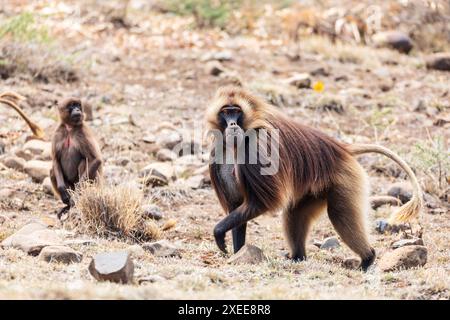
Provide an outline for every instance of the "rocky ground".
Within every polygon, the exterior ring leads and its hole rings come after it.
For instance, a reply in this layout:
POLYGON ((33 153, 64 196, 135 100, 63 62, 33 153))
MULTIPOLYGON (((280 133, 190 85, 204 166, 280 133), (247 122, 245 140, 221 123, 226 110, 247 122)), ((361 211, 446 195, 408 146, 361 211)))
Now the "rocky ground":
MULTIPOLYGON (((261 31, 265 27, 258 24, 255 32, 233 33, 212 28, 200 29, 192 27, 192 17, 175 15, 131 1, 126 20, 114 19, 96 2, 58 1, 13 1, 0 5, 0 17, 11 24, 0 29, 0 92, 13 91, 27 97, 20 105, 45 131, 45 142, 30 139, 30 131, 14 111, 2 106, 0 111, 0 242, 0 298, 112 298, 135 299, 188 298, 313 299, 317 298, 350 299, 449 299, 450 244, 449 200, 450 72, 434 69, 427 50, 416 47, 408 54, 389 49, 343 41, 335 44, 325 35, 303 35, 297 44, 282 35, 267 37, 261 31), (341 243, 325 214, 314 228, 308 244, 309 260, 294 264, 283 257, 288 248, 283 238, 279 213, 268 214, 248 223, 248 243, 252 245, 236 257, 221 254, 214 243, 211 230, 224 214, 211 188, 207 171, 207 143, 201 135, 205 107, 217 88, 230 83, 239 83, 272 102, 298 121, 317 127, 344 141, 379 143, 397 152, 413 167, 424 190, 426 207, 413 230, 385 228, 381 219, 387 218, 393 207, 383 206, 369 213, 371 240, 378 254, 375 267, 365 274, 355 269, 354 254, 341 243), (142 205, 161 232, 158 239, 142 243, 123 238, 83 234, 67 222, 59 222, 54 213, 63 206, 52 194, 47 175, 49 164, 49 139, 57 123, 56 105, 64 96, 81 96, 94 110, 88 123, 98 137, 105 160, 105 177, 109 185, 126 185, 142 194, 142 205), (124 283, 103 282, 105 272, 119 270, 117 277, 124 283), (181 143, 190 151, 182 156, 172 149, 181 143), (142 177, 157 176, 146 185, 142 177), (124 251, 104 256, 97 254, 124 251)), ((374 154, 359 158, 369 173, 373 195, 385 195, 398 182, 403 182, 400 192, 407 200, 409 187, 404 173, 389 160, 374 154)))

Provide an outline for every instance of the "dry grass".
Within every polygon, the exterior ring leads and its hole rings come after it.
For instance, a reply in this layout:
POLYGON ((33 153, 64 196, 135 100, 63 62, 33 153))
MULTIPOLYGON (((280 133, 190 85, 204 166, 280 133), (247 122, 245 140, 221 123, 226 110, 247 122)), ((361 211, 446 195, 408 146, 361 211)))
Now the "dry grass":
POLYGON ((158 239, 161 235, 161 231, 154 221, 146 221, 141 208, 142 200, 142 192, 137 188, 130 185, 123 185, 113 186, 100 183, 81 182, 72 194, 75 205, 68 219, 69 226, 75 227, 79 231, 97 236, 123 238, 138 242, 158 239))

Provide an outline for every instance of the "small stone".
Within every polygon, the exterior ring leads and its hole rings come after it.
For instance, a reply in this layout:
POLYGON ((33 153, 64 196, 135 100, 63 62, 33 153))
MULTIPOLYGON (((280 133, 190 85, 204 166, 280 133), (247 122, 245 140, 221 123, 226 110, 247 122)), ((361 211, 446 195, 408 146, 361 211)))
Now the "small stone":
POLYGON ((38 183, 42 183, 45 178, 49 176, 51 167, 52 167, 52 163, 49 161, 33 160, 29 160, 31 161, 26 162, 24 169, 25 173, 26 173, 31 177, 33 181, 38 183))
POLYGON ((185 182, 187 186, 193 189, 199 189, 203 187, 204 185, 204 180, 205 180, 203 175, 197 175, 195 176, 189 177, 185 182))
POLYGON ((223 62, 224 61, 231 61, 233 58, 232 52, 227 50, 223 50, 225 51, 216 52, 218 53, 213 53, 212 58, 219 61, 223 62))
POLYGON ((180 143, 172 150, 172 151, 176 153, 179 157, 181 157, 189 155, 196 155, 201 153, 201 144, 195 141, 184 141, 180 143))
POLYGON ((45 152, 49 154, 50 154, 51 146, 51 142, 42 141, 42 140, 33 139, 28 141, 24 144, 23 149, 26 153, 28 151, 32 154, 36 155, 40 155, 44 153, 45 152))
POLYGON ((6 150, 6 146, 4 142, 0 140, 0 155, 3 155, 4 154, 6 150))
POLYGON ((172 161, 176 159, 177 157, 177 155, 172 151, 168 149, 162 148, 164 149, 160 149, 157 153, 156 156, 159 161, 172 161))
POLYGON ((130 163, 130 159, 127 157, 118 157, 115 161, 116 164, 124 167, 127 166, 128 163, 130 163))
POLYGON ((155 220, 161 220, 164 216, 160 208, 156 205, 150 205, 145 205, 142 207, 144 216, 155 220))
POLYGON ((219 76, 221 73, 225 72, 225 69, 222 64, 218 61, 208 61, 210 62, 206 63, 205 68, 207 74, 215 76, 219 76))
POLYGON ((62 245, 62 241, 60 237, 52 230, 47 229, 47 225, 40 223, 34 222, 26 225, 9 237, 2 241, 1 245, 4 249, 10 247, 19 249, 31 255, 35 256, 39 254, 44 247, 51 246, 58 246, 62 245))
POLYGON ((130 253, 132 257, 137 258, 145 256, 145 251, 140 245, 136 244, 134 245, 132 245, 127 248, 127 252, 129 252, 130 253))
POLYGON ((5 188, 4 189, 0 189, 0 200, 5 200, 9 199, 14 195, 14 191, 13 189, 5 188))
POLYGON ((119 251, 117 252, 112 252, 100 253, 95 255, 90 263, 89 268, 89 272, 96 280, 101 281, 107 281, 126 284, 133 282, 134 268, 134 264, 131 258, 131 254, 126 251, 119 251))
POLYGON ((69 264, 72 263, 77 263, 81 262, 82 258, 82 254, 66 246, 47 246, 40 251, 39 258, 40 259, 47 262, 53 262, 69 264))
POLYGON ((427 248, 423 246, 417 245, 412 245, 399 248, 385 254, 380 260, 378 265, 380 269, 385 272, 403 269, 407 269, 425 265, 427 261, 427 248))
POLYGON ((181 254, 179 249, 166 240, 161 240, 156 242, 150 243, 145 243, 142 245, 143 249, 151 253, 155 256, 160 257, 177 257, 181 258, 181 254))
POLYGON ((155 135, 151 134, 149 134, 145 135, 142 139, 145 143, 154 143, 156 142, 156 138, 155 135))
POLYGON ((291 85, 296 87, 300 89, 305 88, 310 88, 311 86, 311 81, 312 83, 311 76, 307 73, 300 73, 302 74, 297 74, 286 80, 291 85))
POLYGON ((227 262, 231 264, 258 264, 266 260, 266 258, 262 250, 259 248, 255 246, 251 245, 244 245, 238 252, 229 258, 227 262))
POLYGON ((373 196, 371 197, 370 198, 370 202, 372 209, 376 209, 382 206, 387 204, 395 206, 399 206, 401 205, 401 201, 397 198, 390 196, 373 196))
POLYGON ((317 239, 314 239, 313 241, 313 245, 319 248, 320 248, 323 242, 317 239))
POLYGON ((18 157, 24 159, 25 161, 29 161, 29 160, 33 159, 34 156, 29 150, 25 151, 21 149, 18 149, 14 154, 18 157))
POLYGON ((401 247, 415 245, 419 245, 423 246, 424 244, 423 240, 420 238, 415 238, 413 239, 402 239, 394 242, 391 246, 393 249, 397 249, 401 247))
POLYGON ((393 30, 394 31, 387 31, 378 33, 373 36, 373 40, 376 46, 381 47, 386 47, 394 49, 402 53, 409 53, 413 47, 413 43, 410 37, 406 34, 402 32, 393 30))
POLYGON ((10 156, 12 157, 7 157, 3 160, 3 164, 7 167, 11 169, 13 169, 22 172, 24 171, 24 169, 26 161, 22 158, 14 156, 10 156))
POLYGON ((0 215, 0 225, 7 221, 8 220, 10 219, 8 217, 4 215, 0 215))
POLYGON ((144 183, 147 185, 158 186, 167 185, 174 175, 174 168, 170 163, 166 162, 157 162, 150 164, 142 169, 139 175, 145 179, 144 183))
POLYGON ((142 277, 138 279, 138 284, 140 285, 146 283, 151 283, 160 282, 165 280, 167 279, 163 277, 158 275, 152 275, 150 276, 142 277))
POLYGON ((349 269, 358 269, 360 264, 360 260, 356 258, 346 258, 343 262, 342 264, 344 268, 349 269))
POLYGON ((411 187, 408 184, 404 183, 396 183, 391 186, 388 191, 387 194, 392 197, 400 199, 400 200, 403 204, 409 201, 412 197, 411 187))
POLYGON ((44 192, 49 195, 54 195, 53 190, 53 188, 50 177, 46 177, 43 182, 42 185, 44 192))
POLYGON ((386 231, 388 230, 389 224, 386 220, 382 219, 377 219, 375 223, 376 225, 375 227, 376 231, 382 234, 386 231))
POLYGON ((450 71, 450 52, 439 52, 441 53, 436 53, 425 58, 427 68, 430 69, 445 71, 450 71))
POLYGON ((340 245, 339 240, 335 237, 329 237, 325 239, 324 239, 320 247, 320 249, 324 249, 328 250, 333 249, 340 247, 340 245))
POLYGON ((182 139, 181 134, 176 131, 171 130, 167 129, 163 129, 158 135, 156 139, 156 142, 163 148, 172 149, 183 140, 182 139))

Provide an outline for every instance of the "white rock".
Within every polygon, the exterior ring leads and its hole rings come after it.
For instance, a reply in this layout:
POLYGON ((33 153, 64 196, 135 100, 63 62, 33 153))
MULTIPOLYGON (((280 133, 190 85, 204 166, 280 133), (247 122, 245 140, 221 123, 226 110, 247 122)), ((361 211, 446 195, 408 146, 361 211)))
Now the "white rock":
POLYGON ((255 246, 251 245, 244 245, 239 251, 228 259, 228 263, 233 264, 258 264, 266 260, 267 260, 262 250, 259 248, 255 246))
POLYGON ((33 160, 29 160, 25 165, 24 170, 32 179, 34 181, 38 183, 42 183, 45 178, 49 176, 50 172, 50 170, 52 167, 52 163, 49 161, 33 160))
POLYGON ((92 260, 89 266, 89 272, 96 280, 101 281, 107 281, 126 284, 133 282, 134 268, 134 264, 130 253, 126 251, 120 251, 116 252, 99 253, 95 255, 92 260))
POLYGON ((2 161, 5 166, 11 169, 13 169, 22 172, 24 171, 25 164, 26 162, 23 158, 12 156, 11 157, 7 157, 2 161))

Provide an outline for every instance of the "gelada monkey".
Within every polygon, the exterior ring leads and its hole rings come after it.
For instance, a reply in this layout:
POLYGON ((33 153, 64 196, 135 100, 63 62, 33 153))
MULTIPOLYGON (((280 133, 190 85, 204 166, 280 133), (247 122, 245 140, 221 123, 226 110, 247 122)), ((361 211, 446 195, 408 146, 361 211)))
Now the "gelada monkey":
POLYGON ((412 199, 391 216, 391 221, 407 221, 418 216, 422 206, 422 192, 413 171, 401 158, 386 148, 375 145, 351 145, 340 142, 318 130, 294 121, 286 116, 278 109, 239 87, 225 87, 218 90, 206 113, 206 118, 210 129, 221 134, 215 137, 214 147, 211 154, 210 173, 213 187, 222 206, 228 215, 215 226, 214 233, 215 241, 220 249, 226 253, 225 236, 231 229, 235 253, 245 244, 246 226, 248 221, 268 211, 282 210, 285 235, 290 248, 290 258, 298 262, 306 258, 305 243, 309 231, 314 221, 322 212, 327 211, 328 216, 337 232, 345 243, 361 258, 360 268, 366 270, 374 261, 375 251, 369 243, 366 222, 366 217, 369 207, 368 195, 369 191, 368 179, 364 170, 354 157, 358 155, 371 152, 383 154, 396 162, 405 170, 412 182, 414 190, 412 199), (262 174, 266 163, 268 151, 274 152, 279 160, 278 169, 274 174, 262 174), (263 131, 268 132, 268 136, 278 136, 278 148, 266 146, 268 139, 261 139, 263 131), (233 153, 232 161, 218 161, 217 153, 225 154, 228 148, 233 153), (257 151, 251 149, 251 136, 246 133, 253 130, 258 133, 256 142, 257 151), (257 152, 257 160, 252 163, 248 159, 257 152), (244 161, 238 161, 238 156, 241 149, 244 161))
POLYGON ((73 204, 70 197, 68 190, 73 190, 76 184, 84 179, 93 180, 99 179, 102 174, 102 159, 100 149, 96 140, 92 132, 84 122, 83 104, 80 99, 71 98, 62 102, 58 107, 60 119, 60 123, 53 136, 52 143, 52 168, 50 174, 51 181, 55 192, 66 206, 58 212, 58 218, 61 218, 62 214, 69 210, 73 204))

